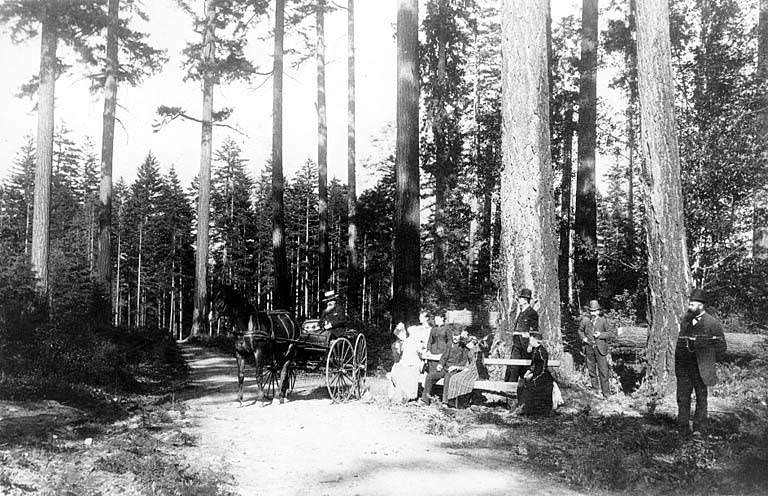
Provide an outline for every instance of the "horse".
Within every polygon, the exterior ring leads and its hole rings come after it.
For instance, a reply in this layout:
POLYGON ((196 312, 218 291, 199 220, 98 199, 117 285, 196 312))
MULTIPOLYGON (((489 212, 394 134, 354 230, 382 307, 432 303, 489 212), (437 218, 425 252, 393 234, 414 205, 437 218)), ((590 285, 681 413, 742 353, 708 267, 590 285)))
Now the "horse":
MULTIPOLYGON (((234 288, 225 284, 216 288, 211 299, 213 307, 217 313, 225 315, 229 318, 236 338, 235 351, 238 373, 238 401, 242 406, 246 359, 253 357, 258 377, 261 377, 266 357, 272 357, 280 371, 273 403, 284 403, 288 386, 287 378, 294 352, 294 344, 283 340, 298 340, 298 330, 295 326, 275 325, 269 313, 260 311, 234 288)), ((262 400, 265 395, 261 381, 257 381, 258 388, 256 401, 262 400)))

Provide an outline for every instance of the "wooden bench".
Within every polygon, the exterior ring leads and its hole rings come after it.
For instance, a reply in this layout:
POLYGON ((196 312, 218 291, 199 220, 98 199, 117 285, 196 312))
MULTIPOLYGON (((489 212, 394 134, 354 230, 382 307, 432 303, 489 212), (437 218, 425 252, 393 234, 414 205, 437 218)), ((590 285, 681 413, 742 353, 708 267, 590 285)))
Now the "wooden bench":
MULTIPOLYGON (((517 382, 496 381, 488 380, 476 380, 474 383, 474 390, 505 395, 514 395, 517 391, 517 382)), ((483 364, 486 366, 531 366, 531 360, 527 359, 483 358, 483 364)), ((434 355, 427 353, 421 357, 426 361, 438 361, 440 355, 434 355)), ((559 360, 550 360, 547 367, 559 367, 561 364, 559 360)), ((420 383, 423 384, 426 374, 421 374, 420 383)), ((442 386, 444 382, 441 378, 435 384, 442 386)))

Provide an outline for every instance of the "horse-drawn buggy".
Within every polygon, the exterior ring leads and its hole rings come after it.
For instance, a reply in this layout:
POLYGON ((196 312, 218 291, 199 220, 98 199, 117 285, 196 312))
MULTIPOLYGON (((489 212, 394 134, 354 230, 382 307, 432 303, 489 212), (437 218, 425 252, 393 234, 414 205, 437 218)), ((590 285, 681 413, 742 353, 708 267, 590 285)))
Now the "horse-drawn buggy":
POLYGON ((222 286, 213 295, 213 305, 217 312, 230 320, 236 337, 235 349, 238 369, 238 399, 242 402, 246 362, 251 360, 257 371, 258 398, 269 397, 281 402, 294 387, 298 368, 316 370, 325 363, 325 382, 331 399, 335 402, 344 402, 353 397, 362 397, 367 371, 367 344, 364 334, 346 327, 328 329, 322 320, 306 320, 299 329, 289 312, 279 310, 259 311, 248 300, 231 288, 222 286))

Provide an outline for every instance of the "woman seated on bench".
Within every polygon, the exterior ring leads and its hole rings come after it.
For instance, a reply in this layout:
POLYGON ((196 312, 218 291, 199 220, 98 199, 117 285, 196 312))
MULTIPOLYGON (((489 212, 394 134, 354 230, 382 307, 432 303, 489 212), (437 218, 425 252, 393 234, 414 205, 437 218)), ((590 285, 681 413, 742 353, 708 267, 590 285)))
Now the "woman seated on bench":
POLYGON ((532 333, 530 337, 528 351, 531 355, 531 366, 522 379, 518 383, 518 407, 514 412, 523 415, 547 415, 553 410, 553 388, 554 380, 547 367, 549 356, 546 349, 539 340, 539 336, 532 333))
POLYGON ((457 372, 451 376, 448 382, 444 387, 444 402, 449 405, 451 400, 455 400, 454 406, 467 406, 471 398, 470 395, 473 393, 475 381, 479 380, 479 370, 477 364, 477 354, 481 353, 478 341, 475 337, 469 337, 465 345, 468 353, 468 364, 461 371, 457 372))

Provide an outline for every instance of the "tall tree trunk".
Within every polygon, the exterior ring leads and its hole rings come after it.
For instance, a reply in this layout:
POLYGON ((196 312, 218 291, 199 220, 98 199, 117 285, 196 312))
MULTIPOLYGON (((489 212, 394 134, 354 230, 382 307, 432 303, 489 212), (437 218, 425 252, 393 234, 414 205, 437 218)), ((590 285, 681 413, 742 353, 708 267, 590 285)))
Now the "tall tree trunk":
POLYGON ((327 124, 326 101, 325 72, 325 45, 324 24, 325 0, 318 0, 316 19, 316 25, 317 45, 316 49, 317 63, 317 101, 318 123, 318 205, 319 223, 318 227, 319 285, 318 289, 320 293, 329 288, 328 280, 330 273, 328 242, 328 204, 327 181, 327 124))
POLYGON ((141 303, 142 267, 143 245, 143 230, 144 222, 142 221, 139 225, 139 237, 138 252, 137 275, 136 304, 136 323, 137 327, 140 327, 142 323, 141 312, 141 303))
POLYGON ((97 260, 96 265, 96 286, 97 290, 100 320, 105 323, 109 321, 112 312, 110 292, 111 288, 111 234, 112 212, 112 176, 113 150, 115 130, 115 117, 117 86, 117 76, 119 65, 118 56, 119 0, 109 0, 108 7, 108 19, 106 59, 106 78, 104 92, 103 126, 101 158, 101 175, 98 217, 99 226, 97 260))
POLYGON ((348 221, 347 250, 348 254, 347 285, 347 310, 354 315, 357 311, 360 291, 359 284, 359 265, 357 249, 357 222, 356 211, 357 203, 356 180, 356 124, 355 105, 356 101, 355 88, 355 42, 354 19, 354 0, 348 0, 348 123, 347 150, 348 160, 347 169, 348 189, 347 193, 348 221))
POLYGON ((572 303, 570 291, 571 237, 572 218, 571 213, 572 177, 573 173, 572 166, 573 116, 573 107, 569 104, 565 110, 563 136, 563 164, 561 188, 561 222, 559 232, 559 247, 558 272, 561 304, 572 303))
POLYGON ((394 322, 417 323, 420 302, 421 270, 420 229, 419 139, 419 58, 418 27, 418 0, 399 0, 397 22, 397 44, 398 56, 396 164, 396 209, 394 235, 393 300, 392 314, 394 322))
MULTIPOLYGON (((768 169, 761 172, 763 176, 755 195, 754 208, 753 243, 753 257, 762 260, 768 259, 768 189, 765 185, 768 169)), ((757 68, 759 76, 764 83, 768 80, 768 0, 759 0, 758 49, 758 57, 757 68)), ((765 165, 768 152, 768 112, 768 91, 762 95, 759 118, 759 126, 762 144, 764 150, 763 161, 765 165)))
POLYGON ((215 0, 206 0, 206 23, 203 39, 204 52, 203 57, 203 95, 201 137, 201 150, 199 182, 198 219, 197 231, 196 252, 195 292, 191 335, 196 335, 208 331, 207 293, 207 267, 209 247, 210 186, 211 178, 212 136, 212 124, 214 81, 213 76, 210 72, 209 66, 213 61, 214 40, 215 0))
POLYGON ((38 125, 36 152, 35 186, 31 254, 31 264, 38 281, 38 290, 43 294, 47 294, 49 287, 49 238, 51 185, 54 127, 54 103, 56 72, 56 56, 58 37, 51 12, 45 7, 41 23, 41 48, 39 82, 38 125))
MULTIPOLYGON (((445 273, 445 223, 444 218, 449 169, 447 150, 448 146, 446 136, 446 97, 447 77, 446 66, 447 48, 446 15, 445 0, 438 0, 438 17, 439 21, 437 38, 438 50, 436 93, 437 102, 432 121, 432 125, 436 164, 434 178, 435 185, 434 198, 434 216, 433 221, 434 237, 433 268, 435 276, 440 277, 445 273)), ((441 290, 438 296, 438 303, 443 306, 445 296, 441 290)))
POLYGON ((596 87, 598 36, 598 0, 583 0, 582 15, 580 80, 578 119, 578 161, 575 218, 575 228, 577 248, 575 266, 576 278, 581 288, 581 302, 597 297, 597 226, 595 161, 596 157, 596 119, 597 97, 596 87))
POLYGON ((504 0, 502 5, 502 140, 503 168, 501 177, 502 227, 501 239, 504 264, 504 289, 507 302, 514 302, 518 291, 524 287, 531 288, 538 302, 540 328, 552 357, 562 356, 561 324, 557 274, 557 246, 554 234, 554 206, 549 127, 549 105, 546 26, 547 18, 547 2, 531 2, 523 0, 504 0))
POLYGON ((114 320, 116 326, 121 324, 121 303, 120 299, 121 289, 121 250, 121 237, 120 230, 118 227, 118 236, 116 270, 115 297, 115 316, 114 320))
POLYGON ((283 81, 283 48, 284 26, 284 6, 285 0, 276 0, 274 53, 273 68, 273 132, 272 155, 272 178, 271 199, 272 221, 272 241, 274 264, 274 288, 271 308, 284 309, 290 308, 290 285, 285 245, 284 204, 284 183, 282 151, 283 131, 282 99, 283 81))
POLYGON ((642 176, 646 213, 648 256, 649 312, 650 324, 646 358, 648 368, 646 381, 651 392, 662 394, 667 383, 674 375, 674 350, 679 329, 678 315, 684 308, 691 280, 687 254, 680 175, 679 153, 674 111, 674 83, 672 75, 669 27, 669 8, 667 0, 637 0, 637 13, 638 77, 642 136, 640 146, 644 158, 642 176))
POLYGON ((636 115, 638 103, 637 72, 636 37, 636 0, 630 0, 629 4, 628 21, 629 32, 635 36, 632 42, 635 50, 628 51, 626 59, 629 70, 629 99, 627 111, 627 144, 629 161, 627 174, 628 178, 628 207, 627 238, 627 251, 631 258, 630 263, 634 263, 636 259, 635 236, 636 238, 635 213, 635 181, 636 123, 636 115))

